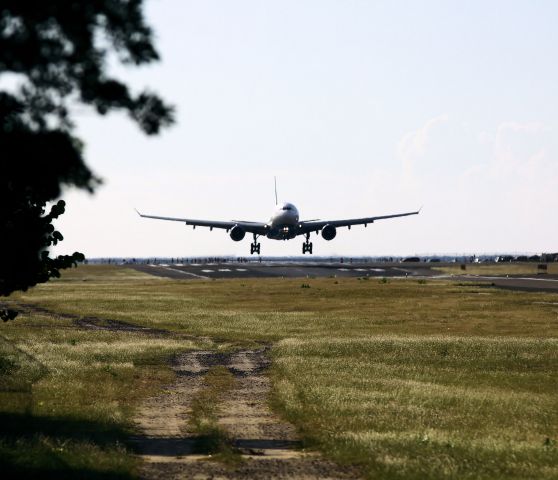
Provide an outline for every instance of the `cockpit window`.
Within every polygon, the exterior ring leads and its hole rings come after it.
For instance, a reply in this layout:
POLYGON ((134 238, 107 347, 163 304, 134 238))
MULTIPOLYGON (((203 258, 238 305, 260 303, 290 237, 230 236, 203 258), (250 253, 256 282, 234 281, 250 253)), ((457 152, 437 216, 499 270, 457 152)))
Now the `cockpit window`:
POLYGON ((284 206, 283 205, 282 210, 292 210, 292 207, 290 206, 284 206))

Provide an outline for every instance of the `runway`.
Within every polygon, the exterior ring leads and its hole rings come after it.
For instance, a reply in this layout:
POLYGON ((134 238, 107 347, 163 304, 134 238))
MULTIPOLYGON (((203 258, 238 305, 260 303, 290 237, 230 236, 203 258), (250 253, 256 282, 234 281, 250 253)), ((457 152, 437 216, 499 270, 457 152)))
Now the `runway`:
POLYGON ((431 276, 436 273, 429 267, 425 266, 415 267, 407 267, 401 264, 394 265, 334 263, 295 262, 291 263, 279 262, 248 262, 250 263, 194 264, 169 264, 147 265, 134 265, 136 269, 153 275, 179 279, 196 278, 206 279, 239 278, 294 278, 329 277, 388 277, 431 276))
POLYGON ((472 282, 486 284, 495 287, 521 291, 532 291, 558 293, 558 276, 554 275, 543 275, 530 276, 520 275, 498 276, 464 275, 448 277, 453 280, 463 282, 472 282))
POLYGON ((225 263, 153 264, 132 265, 134 269, 156 276, 177 279, 200 279, 198 280, 237 278, 308 278, 341 277, 372 277, 429 279, 452 280, 450 281, 481 283, 486 286, 525 291, 551 292, 558 293, 558 276, 552 275, 480 276, 476 275, 452 275, 444 274, 435 269, 436 265, 429 265, 412 263, 408 264, 402 263, 391 264, 379 263, 333 263, 311 262, 250 262, 244 263, 229 262, 225 263))

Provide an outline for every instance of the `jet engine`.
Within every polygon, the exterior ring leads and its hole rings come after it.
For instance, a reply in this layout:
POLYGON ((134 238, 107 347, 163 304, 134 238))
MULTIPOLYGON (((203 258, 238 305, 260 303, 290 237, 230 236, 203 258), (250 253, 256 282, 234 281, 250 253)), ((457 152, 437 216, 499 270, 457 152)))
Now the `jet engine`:
POLYGON ((241 241, 245 236, 245 230, 237 225, 236 225, 231 229, 230 234, 230 236, 233 241, 241 241))
POLYGON ((327 224, 322 230, 321 235, 322 233, 322 237, 326 240, 329 241, 335 238, 336 234, 336 229, 333 225, 327 224))

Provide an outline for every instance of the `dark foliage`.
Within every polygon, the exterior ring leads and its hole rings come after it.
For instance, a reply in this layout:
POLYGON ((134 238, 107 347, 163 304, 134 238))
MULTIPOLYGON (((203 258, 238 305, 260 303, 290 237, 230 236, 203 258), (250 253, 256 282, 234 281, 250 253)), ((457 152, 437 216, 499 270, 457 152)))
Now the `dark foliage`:
MULTIPOLYGON (((61 200, 48 206, 59 197, 64 186, 73 186, 93 192, 99 182, 84 161, 82 144, 72 133, 73 125, 69 105, 79 103, 89 105, 102 115, 114 110, 125 110, 146 134, 155 134, 173 122, 173 110, 157 96, 148 92, 133 94, 125 84, 107 75, 106 70, 107 55, 115 53, 122 62, 137 65, 157 61, 158 55, 152 43, 152 34, 143 17, 143 0, 43 0, 36 2, 0 0, 0 74, 11 73, 19 85, 16 89, 0 92, 0 243, 1 247, 0 276, 0 295, 7 295, 16 290, 22 290, 60 275, 59 271, 83 260, 83 255, 77 252, 69 256, 50 257, 47 249, 64 238, 53 226, 52 221, 64 213, 65 204, 61 200)), ((15 311, 2 310, 0 316, 4 321, 14 317, 15 311)))

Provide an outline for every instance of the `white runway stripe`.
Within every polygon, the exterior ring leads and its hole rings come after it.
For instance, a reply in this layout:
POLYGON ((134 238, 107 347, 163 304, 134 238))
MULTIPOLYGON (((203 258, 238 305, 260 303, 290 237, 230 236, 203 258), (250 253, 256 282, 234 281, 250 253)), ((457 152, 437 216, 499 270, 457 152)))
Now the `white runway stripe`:
POLYGON ((177 272, 182 274, 191 276, 196 278, 205 279, 209 279, 209 277, 196 274, 186 271, 168 267, 165 269, 172 271, 177 272))

